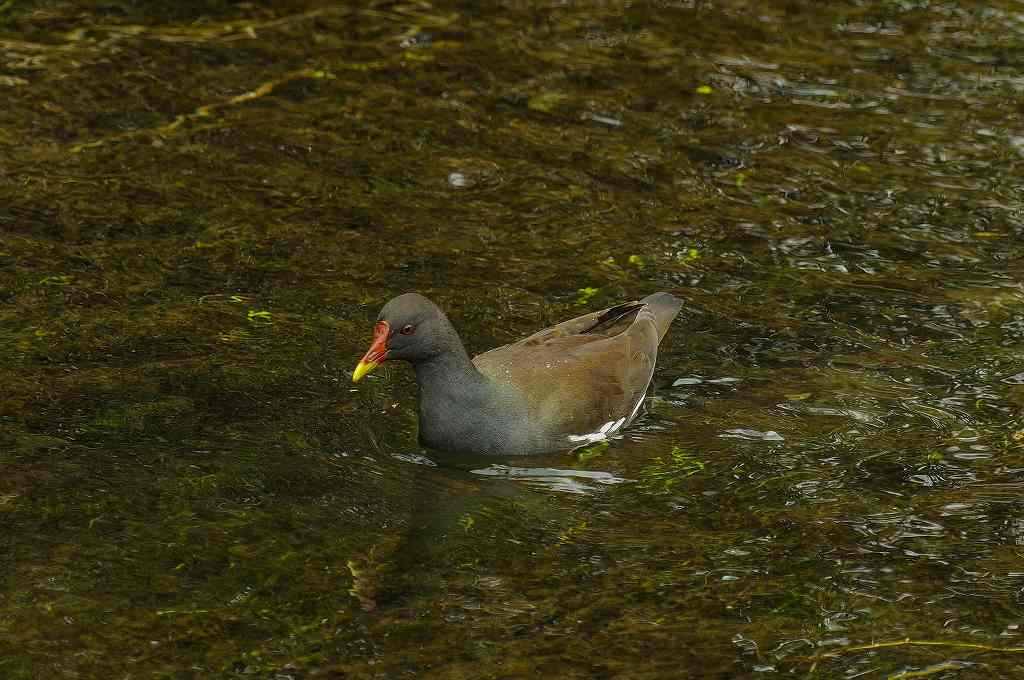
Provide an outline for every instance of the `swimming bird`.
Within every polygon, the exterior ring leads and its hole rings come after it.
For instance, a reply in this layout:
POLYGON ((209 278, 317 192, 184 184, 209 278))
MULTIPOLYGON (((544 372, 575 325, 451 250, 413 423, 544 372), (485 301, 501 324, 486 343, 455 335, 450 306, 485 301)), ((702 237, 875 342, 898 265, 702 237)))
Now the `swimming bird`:
POLYGON ((434 449, 466 454, 527 455, 579 447, 604 440, 630 424, 638 415, 652 382, 658 346, 683 303, 670 293, 658 292, 637 301, 627 302, 565 321, 516 342, 484 352, 471 359, 451 322, 433 302, 416 292, 399 295, 384 305, 375 324, 371 346, 356 367, 351 378, 356 383, 385 360, 403 360, 413 365, 419 389, 419 442, 434 449))

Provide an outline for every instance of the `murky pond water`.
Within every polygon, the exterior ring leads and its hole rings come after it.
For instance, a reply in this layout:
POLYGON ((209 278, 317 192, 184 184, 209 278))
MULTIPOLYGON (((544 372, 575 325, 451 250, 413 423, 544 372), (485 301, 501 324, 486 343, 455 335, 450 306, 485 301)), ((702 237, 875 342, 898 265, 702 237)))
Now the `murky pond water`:
POLYGON ((7 678, 184 677, 508 678, 849 677, 1020 678, 1024 670, 1024 6, 1011 0, 570 2, 434 3, 14 2, 0 3, 0 676, 7 678), (390 364, 354 387, 349 373, 367 346, 380 304, 404 290, 423 291, 445 308, 475 353, 589 309, 667 289, 687 302, 662 347, 652 412, 605 447, 520 459, 469 459, 417 448, 412 372, 390 364))

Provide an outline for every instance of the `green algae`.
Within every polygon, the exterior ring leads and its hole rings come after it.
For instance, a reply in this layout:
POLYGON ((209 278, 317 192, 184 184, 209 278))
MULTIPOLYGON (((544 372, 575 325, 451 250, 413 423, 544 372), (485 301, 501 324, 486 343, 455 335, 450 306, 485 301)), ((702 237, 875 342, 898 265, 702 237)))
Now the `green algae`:
POLYGON ((498 5, 169 2, 41 3, 0 4, 0 427, 0 673, 9 678, 210 675, 365 677, 745 677, 770 671, 836 677, 879 667, 881 675, 952 669, 967 642, 980 644, 961 677, 1016 677, 1020 657, 990 651, 1019 641, 1021 509, 1021 207, 1019 195, 1019 36, 1009 2, 970 3, 503 3, 498 5), (434 297, 477 352, 602 303, 673 289, 687 304, 662 347, 654 411, 609 446, 528 461, 530 467, 609 473, 618 483, 579 482, 576 495, 466 474, 464 461, 415 466, 415 390, 408 370, 388 367, 352 389, 348 373, 367 345, 380 303, 413 288, 434 297), (949 648, 864 645, 905 639, 945 641, 949 648))
POLYGON ((648 466, 640 470, 640 483, 647 491, 657 493, 669 493, 681 480, 704 470, 705 464, 678 446, 674 446, 667 455, 655 457, 648 466))

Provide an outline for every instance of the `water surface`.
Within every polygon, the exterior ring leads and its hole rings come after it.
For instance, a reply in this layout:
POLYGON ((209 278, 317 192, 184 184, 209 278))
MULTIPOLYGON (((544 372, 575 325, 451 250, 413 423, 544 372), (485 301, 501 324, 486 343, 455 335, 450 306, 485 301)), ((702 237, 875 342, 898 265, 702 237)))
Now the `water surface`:
POLYGON ((1024 287, 1024 271, 1024 24, 1020 2, 805 2, 779 1, 413 3, 27 2, 0 3, 0 672, 8 678, 185 677, 489 678, 852 677, 1016 678, 1024 676, 1024 287), (388 365, 354 387, 349 379, 383 301, 409 289, 426 293, 446 309, 475 353, 577 314, 657 290, 672 290, 686 305, 662 346, 651 412, 607 446, 525 459, 466 459, 417 448, 414 381, 408 368, 388 365))

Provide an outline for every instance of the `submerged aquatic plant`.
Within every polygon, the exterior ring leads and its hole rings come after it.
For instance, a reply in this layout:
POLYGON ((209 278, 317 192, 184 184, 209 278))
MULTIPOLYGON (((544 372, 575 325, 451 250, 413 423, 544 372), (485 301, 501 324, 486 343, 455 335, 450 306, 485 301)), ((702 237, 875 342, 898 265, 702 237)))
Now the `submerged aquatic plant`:
POLYGON ((667 455, 654 458, 640 473, 640 482, 642 487, 653 493, 666 493, 670 491, 682 480, 704 470, 705 464, 679 446, 674 446, 667 455))

